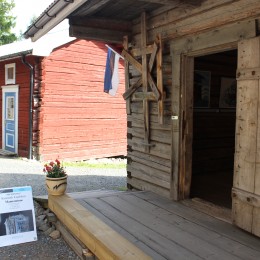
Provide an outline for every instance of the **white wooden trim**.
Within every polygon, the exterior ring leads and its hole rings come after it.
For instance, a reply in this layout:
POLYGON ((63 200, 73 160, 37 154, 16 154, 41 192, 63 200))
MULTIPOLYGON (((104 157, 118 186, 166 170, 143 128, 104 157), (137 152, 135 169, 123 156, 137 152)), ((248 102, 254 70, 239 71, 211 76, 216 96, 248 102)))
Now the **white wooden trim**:
POLYGON ((16 82, 16 64, 14 63, 9 63, 11 64, 6 64, 5 67, 5 84, 7 85, 11 84, 15 84, 16 82), (9 79, 8 76, 8 70, 9 68, 13 68, 13 78, 9 79))
POLYGON ((4 122, 5 118, 5 99, 4 97, 6 92, 14 92, 16 93, 16 97, 15 104, 16 104, 15 109, 15 134, 16 132, 15 139, 15 153, 18 153, 18 114, 19 108, 18 110, 19 104, 19 100, 18 96, 19 92, 19 85, 10 85, 8 86, 2 86, 2 149, 5 150, 5 126, 4 122))

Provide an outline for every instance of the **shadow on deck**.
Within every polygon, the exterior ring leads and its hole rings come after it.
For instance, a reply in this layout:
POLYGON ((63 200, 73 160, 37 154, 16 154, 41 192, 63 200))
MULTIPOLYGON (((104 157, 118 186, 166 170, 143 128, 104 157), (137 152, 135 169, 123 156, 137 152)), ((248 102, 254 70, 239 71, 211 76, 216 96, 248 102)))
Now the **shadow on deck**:
POLYGON ((183 259, 187 259, 191 260, 196 259, 251 259, 253 260, 260 259, 260 239, 245 232, 226 222, 217 219, 191 208, 186 205, 163 198, 151 192, 129 192, 107 191, 89 191, 87 192, 67 194, 62 196, 49 196, 49 208, 56 214, 58 218, 70 231, 79 240, 100 259, 183 259))

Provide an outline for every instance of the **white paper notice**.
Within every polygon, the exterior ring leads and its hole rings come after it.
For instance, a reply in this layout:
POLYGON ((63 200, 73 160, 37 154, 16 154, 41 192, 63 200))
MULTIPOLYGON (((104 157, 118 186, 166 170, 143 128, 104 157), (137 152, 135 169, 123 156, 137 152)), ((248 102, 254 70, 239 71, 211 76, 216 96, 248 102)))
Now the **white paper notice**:
POLYGON ((37 240, 37 235, 35 218, 33 201, 32 194, 32 189, 29 185, 24 187, 16 187, 10 188, 0 189, 0 247, 22 243, 29 242, 37 240))

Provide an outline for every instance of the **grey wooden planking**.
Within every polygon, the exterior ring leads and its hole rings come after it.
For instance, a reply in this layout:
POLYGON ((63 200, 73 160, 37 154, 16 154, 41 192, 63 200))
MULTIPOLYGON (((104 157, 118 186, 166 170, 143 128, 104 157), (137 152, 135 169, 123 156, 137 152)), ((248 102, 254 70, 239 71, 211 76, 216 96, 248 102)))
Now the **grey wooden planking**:
POLYGON ((154 259, 247 259, 249 260, 260 259, 260 239, 244 232, 229 224, 216 219, 205 214, 189 208, 184 205, 168 200, 150 192, 116 192, 100 191, 93 193, 85 193, 85 198, 82 193, 76 200, 107 224, 152 257, 154 259))
POLYGON ((121 235, 125 237, 136 246, 138 247, 149 255, 153 257, 153 259, 162 260, 166 260, 166 258, 160 255, 155 251, 151 248, 146 245, 135 237, 129 233, 124 229, 120 227, 117 223, 113 222, 115 221, 115 219, 111 220, 109 219, 105 216, 99 211, 92 207, 83 200, 78 200, 78 201, 81 205, 85 207, 92 212, 92 213, 103 221, 121 235))
MULTIPOLYGON (((252 250, 241 244, 235 241, 230 244, 230 239, 226 238, 226 237, 197 224, 187 220, 184 218, 167 211, 159 207, 145 201, 135 196, 127 196, 123 195, 118 199, 122 200, 123 205, 125 205, 124 201, 126 201, 135 207, 133 212, 137 212, 137 208, 141 210, 141 214, 142 218, 147 216, 148 213, 150 215, 149 219, 154 222, 158 220, 160 229, 156 231, 159 233, 163 232, 165 236, 170 230, 163 231, 166 222, 167 225, 166 228, 168 227, 168 224, 172 225, 171 232, 174 232, 173 238, 179 233, 176 240, 180 240, 183 235, 184 243, 190 244, 187 242, 190 238, 191 243, 195 244, 192 240, 196 238, 197 243, 199 243, 199 247, 203 247, 207 248, 199 251, 201 255, 203 250, 207 252, 209 250, 211 255, 214 251, 219 257, 220 255, 219 248, 224 251, 223 258, 233 259, 233 255, 237 257, 243 257, 249 259, 255 259, 255 255, 251 255, 252 250)), ((124 212, 132 208, 127 205, 128 209, 124 210, 124 212)), ((196 247, 193 251, 199 250, 196 247)), ((179 243, 183 243, 181 240, 179 243)), ((146 224, 146 221, 143 222, 146 224)), ((121 208, 122 211, 122 205, 121 208)))
POLYGON ((226 236, 226 237, 239 242, 239 243, 243 244, 248 247, 259 251, 260 245, 260 239, 240 229, 235 226, 219 220, 212 217, 206 214, 200 212, 194 209, 189 208, 178 203, 174 203, 167 199, 157 195, 151 192, 144 193, 135 193, 135 195, 147 201, 152 204, 156 205, 166 210, 184 218, 190 221, 222 235, 226 236))

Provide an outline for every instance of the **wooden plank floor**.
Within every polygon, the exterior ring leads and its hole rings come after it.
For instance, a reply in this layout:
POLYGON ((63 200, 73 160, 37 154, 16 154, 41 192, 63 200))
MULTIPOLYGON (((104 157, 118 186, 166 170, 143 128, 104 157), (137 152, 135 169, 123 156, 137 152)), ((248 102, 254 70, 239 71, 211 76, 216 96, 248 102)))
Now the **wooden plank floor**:
MULTIPOLYGON (((260 259, 260 239, 245 232, 228 223, 222 221, 188 207, 182 204, 168 200, 150 192, 127 192, 105 191, 88 191, 90 192, 68 194, 68 197, 61 198, 49 198, 49 204, 54 212, 60 214, 64 221, 70 217, 76 221, 74 214, 78 214, 76 208, 78 208, 81 212, 83 208, 112 230, 120 236, 115 239, 124 238, 132 244, 134 252, 128 252, 129 259, 144 259, 147 255, 154 259, 219 259, 223 260, 240 259, 244 259, 253 260, 260 259), (68 198, 75 203, 84 207, 81 208, 78 206, 65 217, 65 212, 61 214, 60 207, 68 207, 68 198), (144 252, 143 257, 140 253, 136 248, 144 252)), ((125 256, 115 255, 111 259, 127 259, 125 256)), ((94 232, 100 233, 103 229, 99 229, 94 232)), ((73 220, 70 224, 73 230, 73 220)), ((101 258, 99 259, 110 259, 109 257, 101 258)), ((91 245, 85 245, 91 249, 91 245)), ((114 240, 112 244, 118 242, 114 240)), ((106 252, 102 252, 104 257, 106 252)), ((96 243, 95 248, 99 245, 96 243)), ((125 248, 129 248, 128 244, 125 248)))

